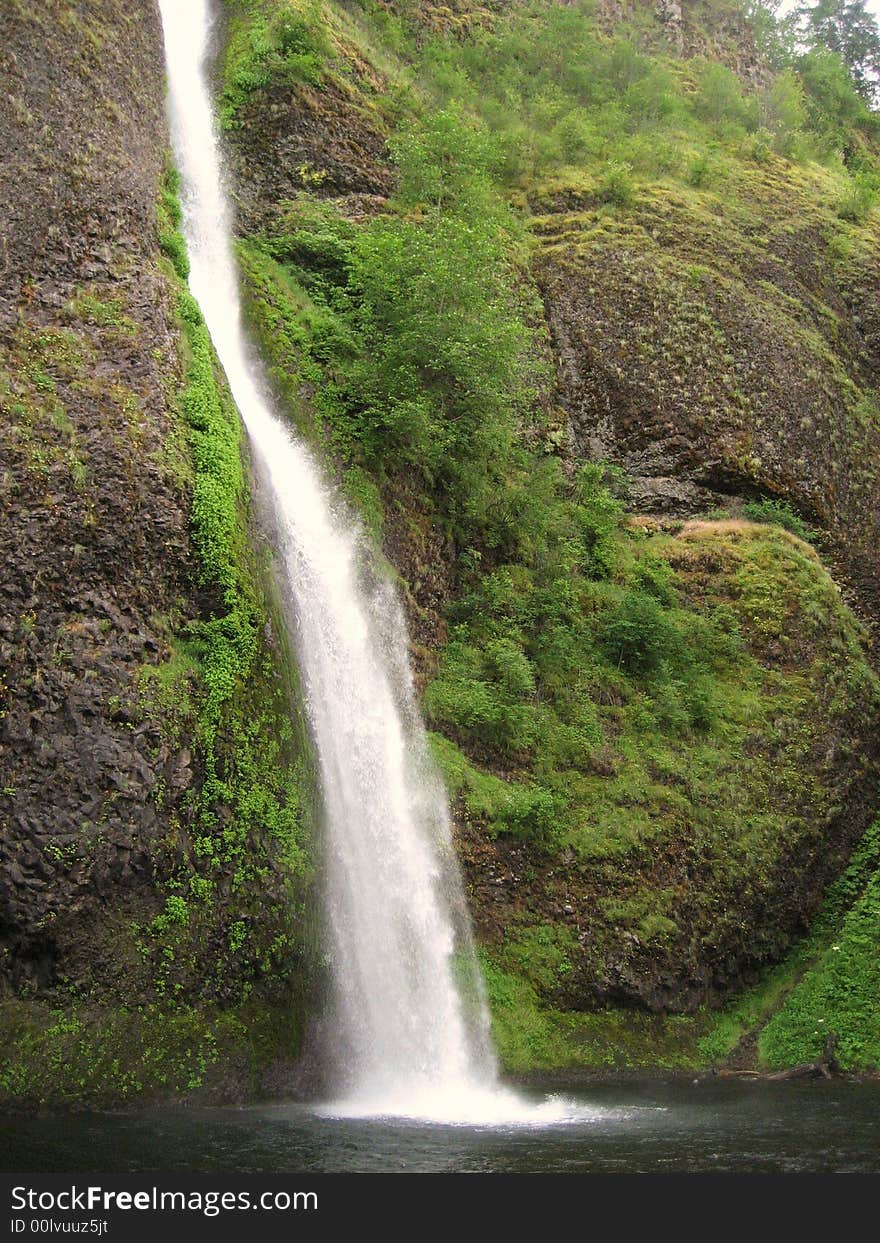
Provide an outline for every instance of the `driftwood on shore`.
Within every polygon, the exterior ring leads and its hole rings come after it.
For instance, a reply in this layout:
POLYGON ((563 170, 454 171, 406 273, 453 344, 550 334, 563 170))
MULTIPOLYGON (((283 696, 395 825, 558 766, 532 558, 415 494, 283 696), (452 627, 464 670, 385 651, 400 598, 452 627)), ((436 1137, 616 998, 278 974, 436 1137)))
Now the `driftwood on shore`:
POLYGON ((825 1041, 822 1056, 814 1061, 799 1064, 790 1068, 769 1074, 754 1070, 721 1069, 715 1072, 720 1077, 738 1077, 779 1081, 818 1075, 830 1079, 842 1072, 835 1054, 838 1041, 836 1034, 829 1033, 825 1041))

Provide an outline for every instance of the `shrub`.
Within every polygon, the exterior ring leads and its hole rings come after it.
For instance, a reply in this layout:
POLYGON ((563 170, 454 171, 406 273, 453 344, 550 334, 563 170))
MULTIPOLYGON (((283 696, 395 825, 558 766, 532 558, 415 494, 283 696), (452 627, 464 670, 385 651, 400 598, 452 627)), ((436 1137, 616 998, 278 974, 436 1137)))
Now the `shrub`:
POLYGON ((631 207, 635 201, 635 192, 632 177, 632 167, 628 162, 610 160, 606 164, 598 185, 598 197, 600 202, 624 208, 631 207))
POLYGON ((220 106, 221 123, 227 128, 235 127, 239 110, 253 92, 266 88, 273 80, 320 85, 330 48, 319 6, 312 0, 307 0, 300 8, 288 3, 270 19, 260 16, 249 23, 233 27, 226 54, 225 85, 220 106))
POLYGON ((741 128, 754 129, 757 123, 757 106, 755 100, 744 95, 740 81, 732 70, 720 63, 712 62, 705 67, 700 75, 696 106, 698 113, 717 129, 741 128))
POLYGON ((861 224, 868 217, 878 201, 878 174, 871 172, 859 171, 850 180, 849 185, 837 202, 836 211, 839 218, 861 224))
POLYGON ((744 512, 747 518, 755 522, 774 524, 780 526, 808 542, 815 538, 815 533, 793 510, 788 502, 774 499, 765 499, 746 503, 744 507, 744 512))
POLYGON ((695 188, 701 188, 708 182, 711 174, 712 163, 708 151, 703 151, 692 158, 688 165, 687 172, 688 183, 695 188))
POLYGON ((625 593, 618 604, 605 618, 600 629, 600 641, 614 663, 632 673, 643 675, 655 671, 665 662, 678 663, 682 655, 682 642, 680 634, 661 603, 655 596, 643 590, 630 590, 625 593))

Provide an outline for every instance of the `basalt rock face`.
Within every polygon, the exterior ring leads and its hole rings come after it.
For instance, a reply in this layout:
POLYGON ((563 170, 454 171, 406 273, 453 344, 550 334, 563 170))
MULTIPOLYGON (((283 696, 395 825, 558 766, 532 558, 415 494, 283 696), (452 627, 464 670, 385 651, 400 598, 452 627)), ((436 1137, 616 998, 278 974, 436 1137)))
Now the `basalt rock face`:
POLYGON ((265 92, 257 105, 244 105, 228 137, 227 148, 236 185, 239 227, 251 233, 276 217, 283 204, 305 189, 349 199, 353 211, 368 209, 373 201, 388 194, 393 180, 383 151, 388 131, 380 115, 372 114, 358 103, 356 91, 346 91, 333 82, 320 91, 301 84, 295 91, 276 87, 265 92))
POLYGON ((112 280, 122 258, 135 262, 156 248, 155 191, 164 154, 163 139, 161 35, 154 5, 126 6, 105 0, 81 12, 82 6, 62 6, 58 12, 43 4, 26 4, 11 0, 2 14, 4 92, 0 122, 4 153, 3 263, 0 278, 4 323, 14 322, 22 298, 53 309, 63 304, 63 294, 85 279, 112 280))
POLYGON ((71 6, 60 16, 43 5, 6 5, 0 24, 4 82, 0 135, 4 202, 0 386, 4 571, 0 588, 0 661, 3 683, 0 728, 0 930, 2 987, 39 994, 66 980, 88 988, 127 971, 114 952, 120 922, 150 910, 162 842, 177 802, 193 776, 186 750, 172 751, 157 726, 134 722, 130 712, 139 667, 168 653, 158 619, 181 608, 192 611, 192 555, 186 530, 187 496, 173 469, 174 418, 166 400, 177 366, 167 284, 158 272, 155 200, 164 158, 160 29, 153 5, 129 6, 108 2, 83 11, 71 6), (162 780, 173 794, 164 812, 151 797, 162 780))
POLYGON ((646 7, 637 0, 599 0, 596 11, 599 22, 610 32, 632 17, 640 17, 642 26, 658 48, 689 57, 703 57, 728 66, 744 81, 757 85, 768 79, 768 67, 756 44, 753 29, 744 14, 737 8, 727 10, 706 0, 658 0, 651 6, 653 21, 650 27, 644 20, 646 7))
MULTIPOLYGON (((2 192, 4 211, 0 273, 0 493, 3 569, 0 579, 0 999, 17 1035, 3 1042, 12 1058, 28 1004, 155 1005, 235 1004, 255 992, 268 1001, 289 999, 288 947, 293 938, 289 859, 266 825, 278 809, 271 794, 258 815, 237 819, 234 790, 261 781, 255 768, 240 779, 242 723, 264 730, 265 769, 288 773, 295 748, 273 732, 290 729, 290 702, 277 633, 268 611, 253 621, 257 635, 251 675, 216 717, 210 747, 197 722, 205 694, 195 634, 225 609, 221 593, 206 574, 189 528, 195 468, 180 393, 188 364, 177 311, 182 285, 162 255, 157 204, 167 161, 162 40, 158 12, 151 0, 134 5, 105 0, 93 6, 7 3, 0 18, 2 192), (260 891, 232 884, 259 857, 260 891), (211 798, 204 793, 207 769, 214 783, 211 798)), ((256 575, 246 544, 247 489, 240 487, 240 549, 228 552, 251 560, 240 576, 256 575)), ((29 1062, 1 1078, 26 1095, 29 1062)), ((162 1048, 162 1013, 151 1036, 162 1048)), ((258 615, 262 598, 255 587, 251 606, 258 615)))

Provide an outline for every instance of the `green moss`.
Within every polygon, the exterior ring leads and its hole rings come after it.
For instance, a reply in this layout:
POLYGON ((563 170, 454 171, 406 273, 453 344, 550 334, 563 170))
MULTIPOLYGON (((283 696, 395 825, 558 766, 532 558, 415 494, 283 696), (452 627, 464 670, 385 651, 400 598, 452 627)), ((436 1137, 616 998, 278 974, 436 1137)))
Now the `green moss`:
POLYGON ((780 963, 768 969, 759 983, 719 1012, 703 1010, 692 1016, 663 1016, 611 1009, 577 1015, 548 1003, 545 996, 564 983, 570 967, 570 934, 564 929, 535 927, 509 933, 502 949, 484 954, 483 963, 493 1017, 493 1029, 505 1067, 516 1070, 571 1066, 702 1068, 722 1066, 745 1039, 757 1037, 758 1064, 765 1069, 783 1068, 820 1057, 828 1034, 838 1035, 838 1059, 846 1070, 876 1070, 880 1064, 878 996, 878 905, 877 868, 880 857, 880 823, 873 824, 843 875, 829 886, 823 906, 810 931, 780 963))
MULTIPOLYGON (((303 996, 314 949, 306 909, 310 879, 310 836, 314 783, 299 690, 269 569, 251 549, 247 474, 239 416, 220 378, 208 332, 195 301, 182 285, 179 265, 167 273, 176 284, 182 378, 177 403, 191 465, 190 533, 195 551, 203 612, 184 625, 174 616, 163 620, 170 656, 140 670, 135 713, 156 723, 172 748, 191 747, 195 779, 170 816, 172 832, 181 836, 159 914, 129 930, 154 997, 175 1010, 195 994, 241 1004, 254 994, 272 1003, 281 995, 303 996), (205 946, 213 945, 210 963, 205 961, 205 946), (269 634, 275 637, 274 652, 266 642, 269 634)), ((167 178, 159 213, 176 226, 175 181, 167 178)), ((161 782, 154 795, 163 807, 169 795, 161 782)))
POLYGON ((157 215, 160 249, 169 261, 180 280, 185 281, 189 274, 189 262, 184 238, 180 231, 181 213, 178 198, 180 181, 177 169, 169 168, 166 172, 160 192, 157 208, 157 215))
POLYGON ((759 1057, 766 1066, 777 1067, 814 1059, 821 1054, 827 1035, 834 1033, 838 1038, 837 1057, 843 1067, 853 1070, 880 1068, 880 852, 880 822, 876 822, 866 836, 846 872, 829 891, 823 910, 808 939, 798 948, 796 963, 801 968, 781 1007, 762 1030, 758 1040, 759 1057))
POLYGON ((563 924, 540 924, 509 928, 505 941, 502 961, 540 994, 548 995, 558 990, 570 974, 579 955, 577 939, 572 929, 563 924))
MULTIPOLYGON (((497 571, 456 606, 457 625, 425 702, 430 718, 475 756, 487 747, 505 756, 509 778, 531 777, 569 809, 561 820, 557 804, 553 841, 600 855, 604 823, 610 849, 620 850, 618 811, 625 806, 633 845, 644 838, 639 808, 656 805, 652 815, 698 814, 702 803, 718 816, 718 794, 729 784, 737 744, 782 712, 796 711, 808 743, 813 722, 804 693, 834 701, 832 663, 819 657, 809 671, 791 669, 776 677, 762 667, 759 649, 771 639, 783 642, 798 628, 842 627, 839 650, 848 652, 850 677, 874 684, 858 650, 858 637, 844 620, 833 586, 812 557, 782 536, 754 527, 731 533, 706 531, 698 542, 659 539, 635 546, 622 539, 619 555, 628 566, 623 583, 597 583, 575 577, 545 584, 519 566, 497 571), (696 614, 679 593, 687 587, 693 561, 713 557, 729 573, 696 614), (649 768, 676 774, 686 752, 692 756, 690 784, 707 782, 701 797, 693 791, 684 803, 672 783, 649 778, 649 768), (658 565, 676 569, 668 602, 625 581, 649 582, 658 565), (589 777, 590 756, 604 753, 611 741, 620 773, 589 777), (512 682, 510 662, 521 662, 526 681, 512 682)), ((503 781, 488 775, 481 783, 472 761, 458 760, 447 744, 439 753, 454 792, 463 791, 474 813, 478 802, 499 805, 503 781)), ((743 820, 743 799, 761 796, 761 777, 753 770, 747 790, 727 795, 732 818, 718 829, 720 842, 743 820)), ((780 750, 771 744, 767 751, 767 776, 778 769, 780 750)), ((790 752, 794 781, 799 746, 790 752)), ((779 832, 786 816, 779 808, 779 832)))
POLYGON ((243 277, 243 299, 245 315, 267 362, 269 377, 277 394, 300 432, 318 452, 326 452, 329 430, 320 417, 318 404, 308 398, 315 395, 315 387, 323 377, 320 356, 326 352, 325 342, 332 338, 336 329, 335 317, 324 307, 315 303, 289 270, 276 261, 264 246, 241 242, 237 249, 243 277))
POLYGON ((695 1069, 705 1064, 697 1048, 701 1022, 689 1017, 652 1015, 644 1012, 608 1008, 587 1013, 577 1013, 543 1005, 535 988, 517 972, 504 969, 490 953, 483 951, 481 959, 491 1012, 493 1037, 504 1069, 515 1072, 573 1067, 620 1069, 642 1068, 695 1069))
MULTIPOLYGON (((86 493, 88 478, 88 456, 68 411, 67 400, 68 389, 77 389, 90 374, 96 355, 95 347, 87 329, 81 326, 32 326, 24 316, 0 354, 0 407, 3 413, 3 438, 10 453, 37 477, 47 477, 55 464, 64 464, 78 493, 86 493)), ((87 511, 87 501, 83 497, 83 509, 87 511)))
POLYGON ((137 335, 137 328, 133 320, 123 312, 122 306, 117 299, 109 298, 102 299, 87 290, 80 290, 71 301, 69 309, 72 316, 99 327, 116 329, 121 336, 130 337, 137 335))
POLYGON ((125 1009, 80 1007, 53 1009, 36 1003, 0 1002, 0 1105, 117 1108, 128 1103, 196 1097, 218 1101, 252 1097, 260 1093, 260 1074, 274 1062, 287 1060, 300 1041, 299 1017, 292 1008, 250 1007, 233 1010, 204 1006, 169 1011, 149 1004, 125 1009))
POLYGON ((232 0, 229 6, 229 22, 223 71, 224 86, 219 105, 220 122, 228 130, 236 125, 243 106, 256 91, 304 83, 317 87, 321 83, 330 46, 324 23, 321 5, 315 0, 232 0))

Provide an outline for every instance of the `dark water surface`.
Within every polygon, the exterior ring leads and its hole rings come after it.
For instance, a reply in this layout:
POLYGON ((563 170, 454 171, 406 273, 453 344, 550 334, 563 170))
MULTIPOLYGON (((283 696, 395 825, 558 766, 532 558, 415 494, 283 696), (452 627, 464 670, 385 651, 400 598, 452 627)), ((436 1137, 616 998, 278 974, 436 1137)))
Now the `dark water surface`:
POLYGON ((356 1172, 880 1172, 880 1082, 768 1082, 706 1078, 590 1078, 574 1075, 529 1083, 522 1092, 537 1099, 551 1092, 579 1102, 584 1116, 573 1124, 543 1127, 477 1128, 387 1120, 346 1120, 317 1116, 301 1103, 261 1105, 237 1108, 177 1108, 121 1113, 52 1115, 0 1119, 0 1168, 5 1172, 239 1172, 243 1173, 356 1172))

